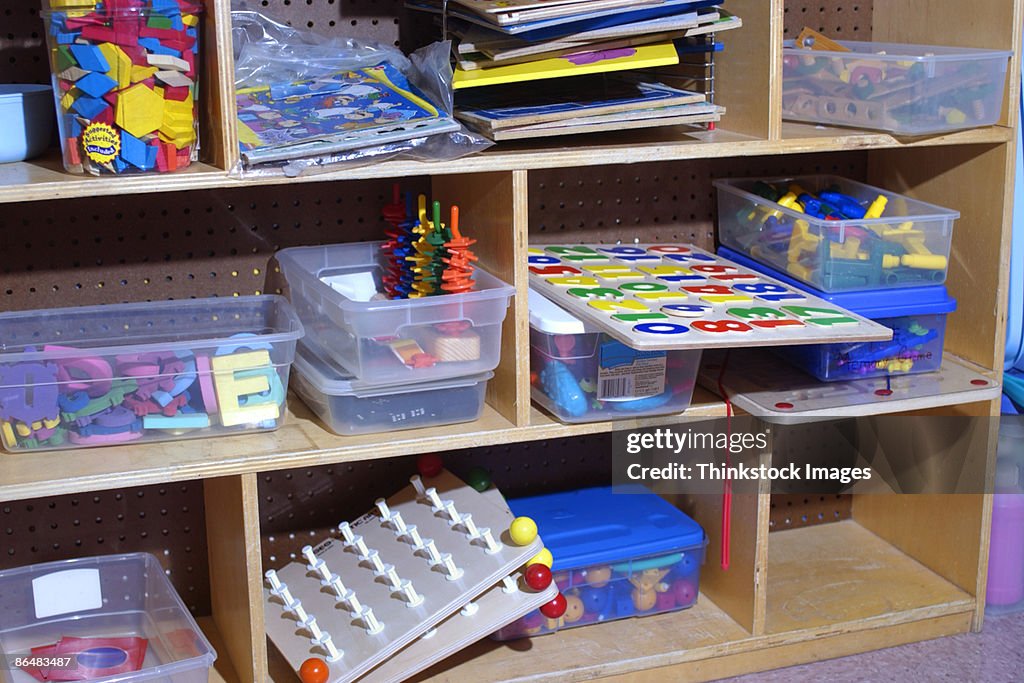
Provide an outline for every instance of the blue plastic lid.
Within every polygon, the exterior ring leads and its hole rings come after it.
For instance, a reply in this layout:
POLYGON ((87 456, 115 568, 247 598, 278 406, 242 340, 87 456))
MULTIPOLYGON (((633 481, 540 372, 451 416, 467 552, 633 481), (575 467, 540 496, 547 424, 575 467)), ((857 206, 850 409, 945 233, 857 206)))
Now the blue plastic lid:
POLYGON ((947 314, 956 310, 957 300, 949 296, 945 285, 936 285, 916 287, 886 288, 862 291, 833 293, 823 292, 795 279, 789 275, 724 246, 720 246, 717 251, 718 255, 781 281, 786 284, 872 320, 913 315, 947 314))
POLYGON ((597 564, 611 564, 639 557, 672 553, 702 545, 704 541, 704 530, 684 513, 657 495, 638 485, 643 494, 612 494, 612 487, 600 487, 508 500, 509 506, 515 515, 530 517, 536 522, 544 545, 553 553, 555 570, 577 569, 597 564))

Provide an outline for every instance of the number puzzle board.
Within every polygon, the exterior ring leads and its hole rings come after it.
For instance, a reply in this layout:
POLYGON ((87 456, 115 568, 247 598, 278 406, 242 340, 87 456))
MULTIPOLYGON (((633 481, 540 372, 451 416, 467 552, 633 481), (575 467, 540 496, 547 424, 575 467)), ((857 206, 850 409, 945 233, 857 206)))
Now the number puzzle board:
POLYGON ((1000 396, 1000 386, 994 378, 981 372, 979 368, 948 354, 944 357, 942 368, 937 372, 835 382, 821 382, 766 352, 755 350, 731 353, 726 360, 723 353, 705 355, 699 380, 709 390, 717 392, 722 361, 728 363, 720 381, 735 406, 770 423, 791 424, 922 409, 989 400, 1000 396))
POLYGON ((581 319, 634 348, 656 350, 764 346, 892 339, 891 330, 772 278, 690 245, 670 244, 650 245, 536 245, 527 251, 531 286, 581 319))
POLYGON ((436 631, 425 634, 394 656, 369 673, 361 680, 367 683, 397 683, 412 676, 537 609, 542 605, 554 599, 559 590, 553 581, 546 590, 537 592, 526 587, 521 574, 516 572, 513 576, 520 588, 512 593, 505 593, 503 584, 497 584, 473 602, 477 609, 470 614, 464 610, 450 616, 436 627, 436 631))
MULTIPOLYGON (((430 501, 419 497, 411 485, 386 500, 391 512, 399 512, 406 526, 415 525, 422 540, 433 539, 440 554, 450 553, 457 567, 465 573, 456 580, 449 580, 441 565, 432 564, 425 550, 415 550, 408 535, 399 536, 374 509, 350 524, 353 532, 361 536, 369 550, 377 550, 382 563, 394 565, 400 578, 411 580, 423 603, 409 608, 401 591, 394 591, 385 577, 376 573, 370 560, 361 557, 355 546, 331 537, 314 548, 315 556, 343 580, 346 588, 355 592, 361 604, 371 608, 384 630, 370 636, 360 619, 355 619, 329 586, 322 586, 320 574, 310 570, 305 560, 290 563, 276 574, 309 615, 314 616, 321 631, 331 634, 335 646, 345 652, 339 661, 330 662, 331 683, 351 682, 373 668, 520 567, 544 547, 539 537, 527 546, 515 546, 508 537, 509 510, 495 505, 495 498, 482 495, 446 471, 424 482, 425 486, 435 488, 442 501, 452 501, 458 514, 470 513, 477 529, 490 528, 502 549, 491 555, 479 541, 471 541, 463 525, 451 525, 445 510, 435 511, 430 501)), ((299 625, 294 612, 284 611, 282 599, 265 586, 266 633, 295 671, 311 656, 325 657, 320 647, 310 642, 310 633, 299 625)))

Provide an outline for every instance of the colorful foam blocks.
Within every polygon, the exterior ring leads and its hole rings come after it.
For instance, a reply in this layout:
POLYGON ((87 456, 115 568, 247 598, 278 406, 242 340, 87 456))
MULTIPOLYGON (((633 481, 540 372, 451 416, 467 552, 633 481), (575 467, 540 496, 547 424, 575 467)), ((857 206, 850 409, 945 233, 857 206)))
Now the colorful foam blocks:
POLYGON ((197 142, 195 100, 197 81, 198 34, 199 16, 193 12, 196 5, 185 0, 61 0, 62 11, 54 11, 47 17, 52 67, 59 90, 65 164, 69 170, 97 174, 162 170, 171 171, 191 164, 197 142))

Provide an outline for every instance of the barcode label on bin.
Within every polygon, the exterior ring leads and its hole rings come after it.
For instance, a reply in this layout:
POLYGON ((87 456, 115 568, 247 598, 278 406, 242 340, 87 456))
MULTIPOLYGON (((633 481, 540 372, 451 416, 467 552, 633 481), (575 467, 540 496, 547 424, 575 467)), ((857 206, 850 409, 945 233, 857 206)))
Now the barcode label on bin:
POLYGON ((601 381, 598 393, 598 398, 603 400, 627 397, 632 398, 633 384, 631 377, 616 377, 618 378, 605 379, 601 381))
POLYGON ((617 341, 608 339, 601 344, 597 382, 597 399, 607 401, 626 401, 645 398, 658 395, 665 391, 665 379, 667 354, 663 351, 640 351, 627 346, 617 341))

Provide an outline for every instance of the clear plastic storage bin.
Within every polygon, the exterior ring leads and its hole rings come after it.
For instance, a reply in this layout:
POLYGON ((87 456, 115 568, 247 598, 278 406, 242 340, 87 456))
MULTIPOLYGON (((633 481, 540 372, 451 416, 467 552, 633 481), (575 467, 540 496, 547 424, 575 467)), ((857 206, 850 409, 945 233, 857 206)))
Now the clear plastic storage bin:
POLYGON ((580 423, 679 413, 689 408, 701 354, 700 350, 655 351, 636 350, 602 333, 594 331, 570 313, 532 289, 529 293, 531 361, 531 398, 563 422, 580 423))
MULTIPOLYGON (((810 289, 812 294, 894 330, 890 341, 820 344, 775 347, 775 353, 822 381, 841 381, 939 371, 942 364, 947 315, 956 310, 956 300, 948 296, 945 286, 934 286, 832 294, 810 289)), ((797 287, 802 287, 792 279, 727 248, 720 248, 719 255, 797 287)))
POLYGON ((300 343, 295 360, 292 384, 295 391, 332 432, 342 435, 375 433, 452 424, 477 420, 482 412, 487 381, 494 376, 491 372, 460 378, 413 384, 385 385, 370 385, 333 365, 314 350, 300 343))
POLYGON ((554 557, 553 578, 567 602, 566 614, 557 619, 546 618, 538 611, 521 618, 498 631, 493 637, 502 640, 553 632, 559 629, 636 616, 645 616, 684 609, 692 606, 698 598, 700 571, 707 541, 703 529, 684 513, 647 489, 637 486, 631 494, 613 492, 610 486, 549 494, 507 501, 514 514, 532 518, 537 524, 545 544, 554 557))
MULTIPOLYGON (((162 683, 206 683, 217 655, 178 596, 156 558, 146 552, 59 561, 0 571, 0 651, 10 659, 17 655, 29 655, 33 648, 52 645, 64 638, 103 638, 134 637, 148 639, 141 670, 112 675, 94 674, 89 680, 115 680, 127 683, 158 681, 162 683)), ((79 662, 102 660, 111 665, 125 656, 113 648, 96 647, 78 656, 79 662)), ((32 683, 36 679, 20 668, 0 669, 0 680, 12 683, 32 683)))
POLYGON ((804 49, 786 40, 783 51, 783 89, 782 112, 785 119, 821 124, 882 130, 907 136, 942 133, 997 123, 1001 113, 1008 62, 1013 52, 955 47, 848 41, 839 41, 849 52, 804 49))
POLYGON ((389 384, 434 380, 471 375, 493 370, 498 364, 501 341, 501 327, 514 289, 477 266, 474 273, 475 290, 462 294, 447 294, 416 299, 356 301, 345 296, 320 279, 325 277, 361 273, 371 274, 378 292, 382 292, 381 241, 322 246, 290 248, 278 252, 277 257, 290 289, 290 295, 312 343, 325 349, 331 359, 368 384, 389 384))
POLYGON ((27 451, 203 437, 276 429, 283 419, 288 373, 303 328, 287 300, 280 295, 153 302, 5 313, 0 315, 0 437, 8 451, 27 451))
POLYGON ((722 179, 713 181, 718 191, 718 223, 720 243, 819 290, 833 292, 936 285, 945 282, 954 221, 960 213, 842 177, 816 175, 791 178, 753 179, 722 179), (824 211, 864 216, 868 218, 820 218, 824 211), (870 218, 881 210, 880 217, 870 218))

